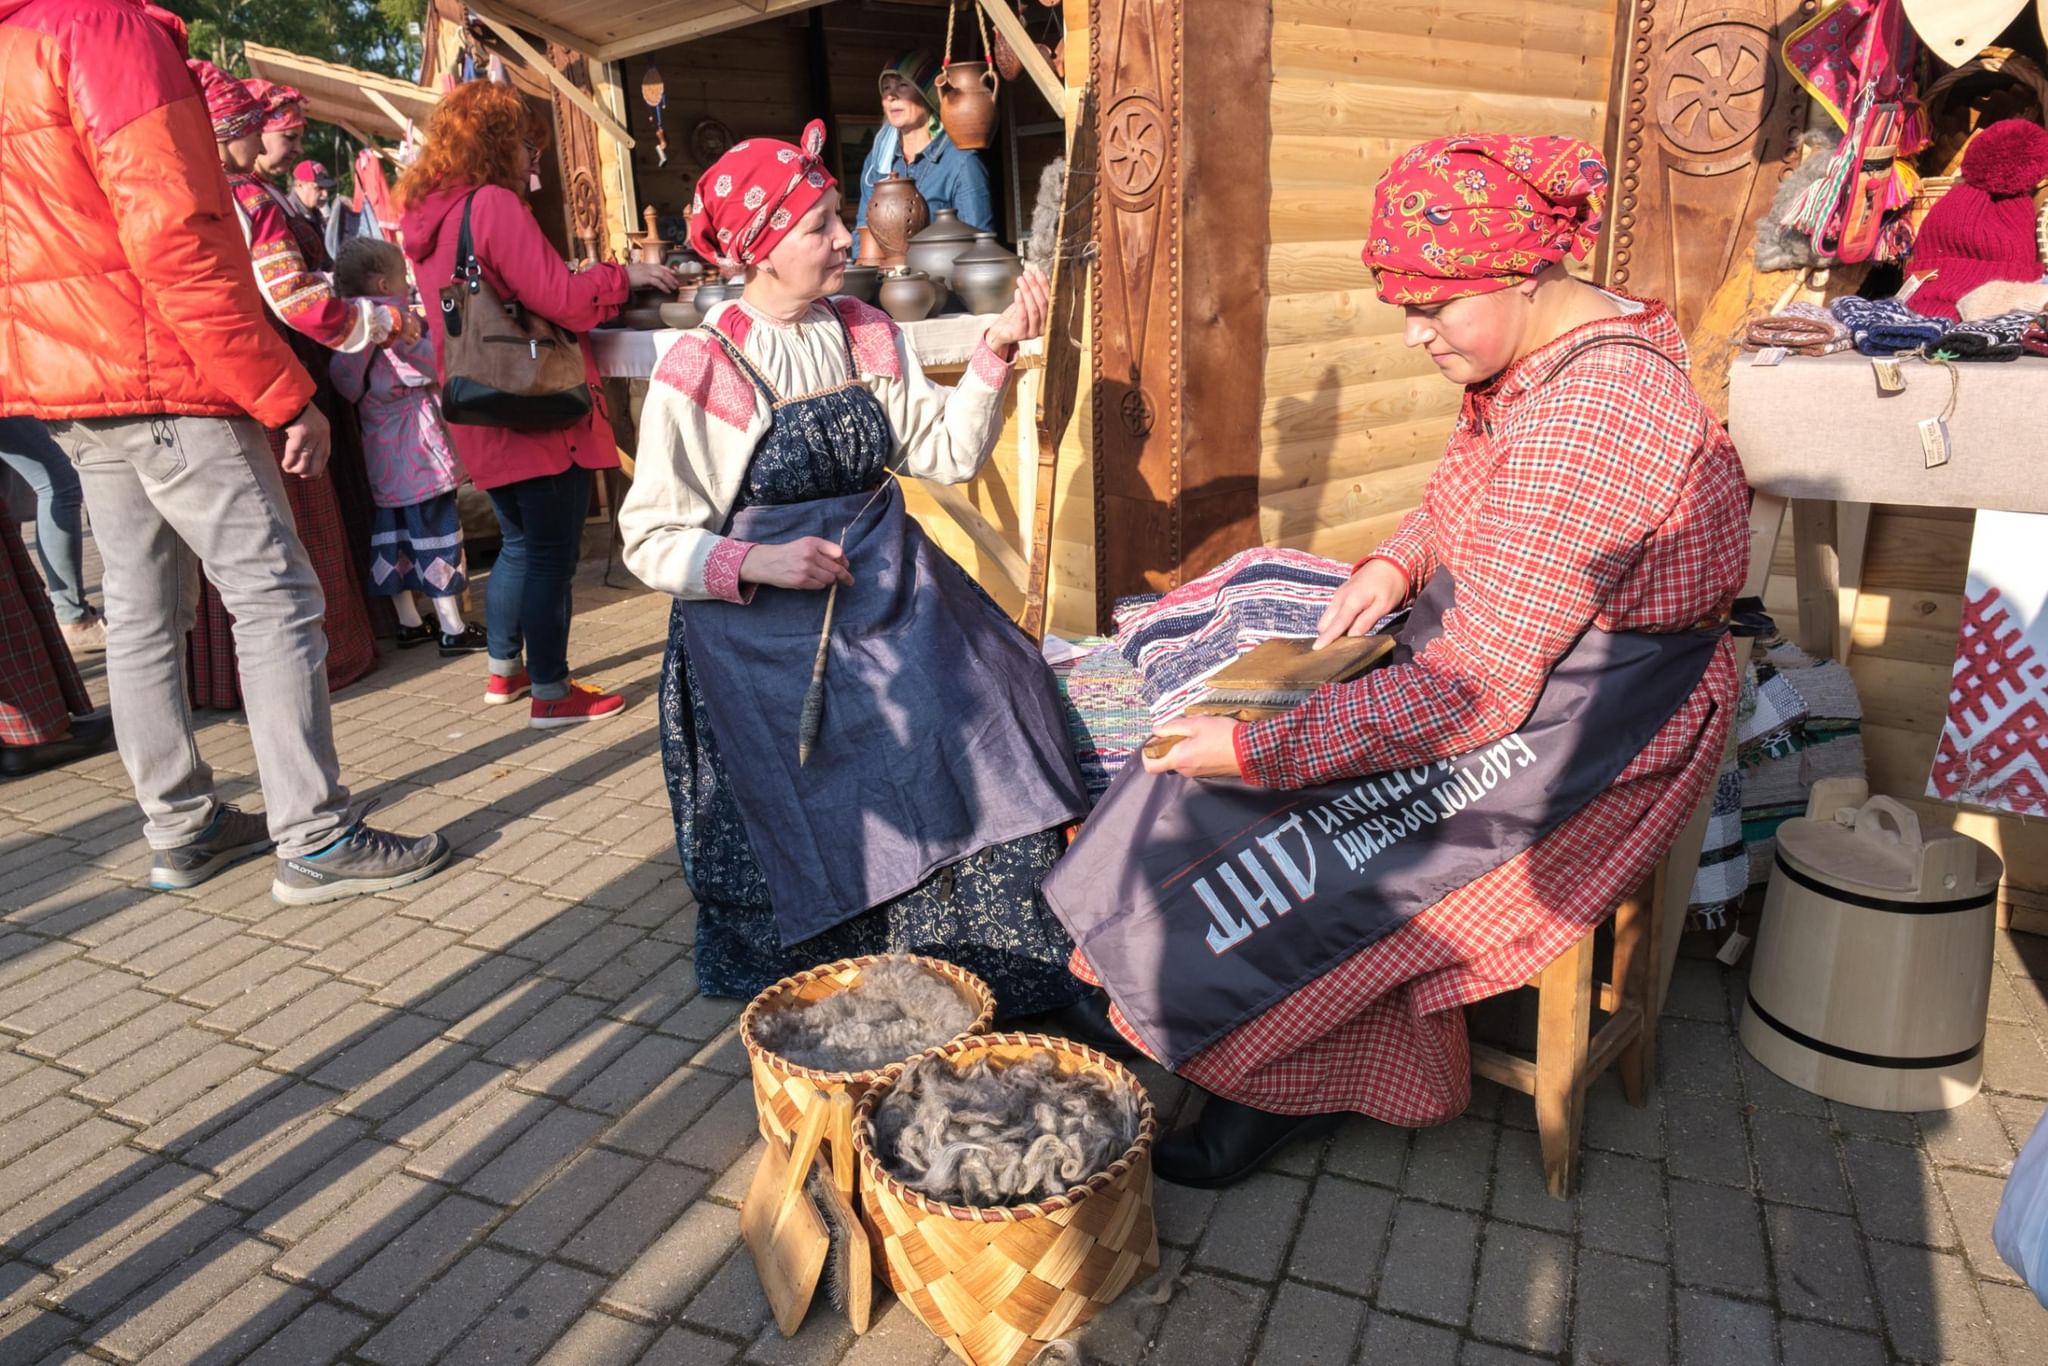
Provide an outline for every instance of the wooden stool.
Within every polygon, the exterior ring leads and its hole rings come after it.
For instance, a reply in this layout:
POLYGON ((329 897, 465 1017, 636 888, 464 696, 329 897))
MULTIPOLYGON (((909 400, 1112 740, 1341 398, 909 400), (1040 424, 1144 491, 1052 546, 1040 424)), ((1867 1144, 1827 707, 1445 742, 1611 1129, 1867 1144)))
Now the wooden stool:
POLYGON ((1534 1097, 1547 1189, 1554 1198, 1567 1199, 1574 1186, 1587 1086, 1611 1065, 1616 1066, 1626 1098, 1637 1107, 1645 1105, 1654 1069, 1654 1041, 1662 952, 1658 888, 1665 874, 1662 861, 1655 872, 1616 907, 1612 917, 1612 981, 1596 984, 1594 978, 1596 927, 1527 984, 1539 993, 1537 1040, 1534 1059, 1504 1049, 1473 1043, 1471 1053, 1474 1073, 1534 1097), (1596 1033, 1592 1027, 1595 1009, 1608 1016, 1596 1033))

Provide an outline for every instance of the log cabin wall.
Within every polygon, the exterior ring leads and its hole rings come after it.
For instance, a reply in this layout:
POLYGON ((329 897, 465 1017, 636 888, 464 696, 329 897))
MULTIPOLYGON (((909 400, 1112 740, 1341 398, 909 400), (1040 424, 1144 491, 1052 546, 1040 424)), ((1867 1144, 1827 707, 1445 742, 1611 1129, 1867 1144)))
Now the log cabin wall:
POLYGON ((1260 436, 1260 538, 1348 561, 1366 555, 1416 502, 1447 436, 1461 396, 1424 355, 1402 347, 1400 312, 1377 302, 1359 255, 1374 183, 1396 154, 1419 139, 1467 130, 1572 134, 1600 146, 1606 138, 1617 0, 1273 0, 1269 295, 1260 436))

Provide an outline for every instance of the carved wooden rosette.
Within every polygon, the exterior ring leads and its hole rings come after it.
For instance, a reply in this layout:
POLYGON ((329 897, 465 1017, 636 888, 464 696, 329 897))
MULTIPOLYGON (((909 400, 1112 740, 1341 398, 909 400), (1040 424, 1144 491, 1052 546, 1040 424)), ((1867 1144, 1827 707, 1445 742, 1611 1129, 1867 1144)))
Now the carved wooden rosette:
MULTIPOLYGON (((596 124, 557 90, 550 86, 570 236, 585 259, 602 258, 606 239, 596 124)), ((595 95, 584 54, 551 42, 546 49, 550 62, 588 93, 595 95)))
POLYGON ((1757 222, 1794 159, 1806 101, 1776 56, 1781 37, 1816 10, 1818 0, 1631 0, 1622 32, 1622 81, 1616 105, 1615 182, 1607 278, 1615 287, 1668 302, 1689 336, 1726 277, 1746 264, 1757 222))
POLYGON ((1174 587, 1258 541, 1258 470, 1268 231, 1271 51, 1269 6, 1205 5, 1190 25, 1186 0, 1091 0, 1091 79, 1097 98, 1098 171, 1091 224, 1099 252, 1093 302, 1094 453, 1098 619, 1105 629, 1116 597, 1174 587))

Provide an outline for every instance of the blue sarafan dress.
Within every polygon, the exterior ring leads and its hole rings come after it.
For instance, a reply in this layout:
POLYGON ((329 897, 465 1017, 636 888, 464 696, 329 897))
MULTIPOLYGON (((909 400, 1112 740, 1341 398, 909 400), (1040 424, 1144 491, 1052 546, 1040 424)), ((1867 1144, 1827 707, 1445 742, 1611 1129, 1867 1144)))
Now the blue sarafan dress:
MULTIPOLYGON (((660 690, 662 757, 685 877, 699 901, 696 967, 704 993, 745 998, 789 974, 842 957, 881 952, 924 953, 959 964, 988 982, 1005 1017, 1069 1004, 1083 989, 1066 969, 1072 943, 1039 896, 1039 884, 1065 847, 1064 826, 1085 809, 1056 687, 1035 649, 977 586, 909 521, 890 475, 905 447, 864 373, 889 364, 879 346, 900 348, 893 323, 843 299, 796 326, 776 326, 734 304, 677 346, 695 348, 689 375, 673 352, 658 368, 650 406, 677 401, 661 383, 752 413, 759 433, 724 518, 720 547, 862 528, 845 543, 857 582, 837 598, 823 732, 808 767, 795 767, 796 699, 809 679, 825 594, 763 588, 742 596, 732 559, 726 582, 675 603, 660 690), (935 787, 979 809, 941 852, 948 812, 932 802, 935 787), (988 781, 989 754, 1006 770, 1002 783, 988 781)), ((656 496, 659 427, 643 431, 635 496, 656 496)), ((641 525, 627 506, 628 561, 646 578, 659 577, 640 550, 641 525)), ((946 394, 908 363, 901 379, 946 394)), ((982 385, 991 380, 989 361, 976 358, 982 385)))

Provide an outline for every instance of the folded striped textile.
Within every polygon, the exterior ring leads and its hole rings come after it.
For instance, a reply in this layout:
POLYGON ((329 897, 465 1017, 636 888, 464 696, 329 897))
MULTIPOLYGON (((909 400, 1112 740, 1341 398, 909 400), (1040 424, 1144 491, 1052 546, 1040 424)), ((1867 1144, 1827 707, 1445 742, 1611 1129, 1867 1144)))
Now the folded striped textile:
POLYGON ((1153 718, 1164 721, 1178 715, 1203 694, 1206 678, 1267 638, 1314 636, 1323 609, 1352 572, 1350 566, 1297 550, 1259 547, 1234 556, 1212 571, 1120 617, 1115 645, 1145 679, 1153 718))
POLYGON ((1804 302, 1791 304, 1778 312, 1752 321, 1747 326, 1742 344, 1745 350, 1755 351, 1776 345, 1798 355, 1826 355, 1850 348, 1854 344, 1850 330, 1821 306, 1804 302))
POLYGON ((1135 667, 1120 654, 1109 640, 1097 637, 1073 642, 1088 653, 1050 666, 1067 705, 1069 739, 1091 804, 1100 798, 1114 778, 1153 730, 1145 683, 1135 667))
POLYGON ((1916 352, 1939 341, 1950 325, 1945 321, 1919 315, 1896 299, 1870 300, 1847 294, 1832 301, 1829 306, 1832 316, 1850 330, 1856 349, 1864 354, 1887 356, 1902 352, 1916 352))
POLYGON ((1951 326, 1934 345, 1936 353, 1958 360, 1985 361, 2014 361, 2025 354, 2024 335, 2035 319, 2034 313, 2013 312, 1977 320, 1963 321, 1951 326))

